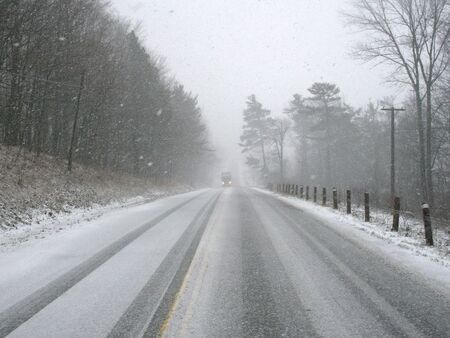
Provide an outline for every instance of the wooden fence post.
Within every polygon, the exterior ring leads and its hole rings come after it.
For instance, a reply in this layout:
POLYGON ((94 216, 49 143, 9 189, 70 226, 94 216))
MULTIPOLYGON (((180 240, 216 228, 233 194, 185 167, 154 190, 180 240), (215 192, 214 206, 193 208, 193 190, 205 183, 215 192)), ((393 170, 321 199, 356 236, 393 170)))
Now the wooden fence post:
POLYGON ((369 197, 369 193, 365 192, 364 194, 364 198, 365 216, 365 222, 369 222, 370 220, 370 212, 369 197))
POLYGON ((324 187, 322 191, 322 205, 325 206, 326 204, 326 188, 324 187))
POLYGON ((431 219, 429 205, 425 203, 423 205, 422 203, 423 222, 424 220, 425 234, 426 244, 430 246, 434 246, 433 237, 431 223, 431 219))
POLYGON ((333 191, 333 209, 338 209, 337 193, 337 190, 334 186, 333 191))
POLYGON ((314 186, 313 191, 313 202, 316 203, 317 201, 317 188, 318 187, 314 186))
POLYGON ((309 200, 309 186, 306 186, 306 200, 309 200))
POLYGON ((346 193, 346 202, 347 210, 347 214, 351 214, 351 190, 347 190, 346 193))
POLYGON ((298 185, 295 185, 295 196, 298 196, 298 185))
POLYGON ((300 198, 303 199, 304 195, 304 188, 302 184, 300 187, 300 198))
POLYGON ((400 198, 398 197, 394 197, 393 214, 393 223, 391 231, 399 232, 399 223, 400 205, 400 198))

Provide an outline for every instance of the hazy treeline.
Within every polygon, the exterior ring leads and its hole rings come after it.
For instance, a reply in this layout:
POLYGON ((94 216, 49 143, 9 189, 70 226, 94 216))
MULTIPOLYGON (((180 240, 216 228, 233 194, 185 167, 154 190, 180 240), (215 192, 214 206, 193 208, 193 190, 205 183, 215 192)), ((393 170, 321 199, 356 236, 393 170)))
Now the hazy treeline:
POLYGON ((39 155, 41 151, 67 160, 72 152, 74 161, 89 165, 159 179, 174 177, 186 181, 203 175, 204 162, 209 158, 207 131, 195 96, 166 76, 166 71, 159 59, 146 50, 136 34, 125 22, 111 14, 108 5, 103 0, 0 0, 0 142, 7 145, 20 146, 39 155))
MULTIPOLYGON (((385 207, 389 206, 390 190, 390 113, 380 109, 385 106, 389 106, 388 102, 369 103, 364 109, 356 109, 342 101, 339 89, 335 84, 325 83, 314 83, 304 96, 295 93, 286 106, 283 117, 273 118, 268 110, 252 95, 247 102, 247 108, 244 112, 245 126, 241 139, 241 144, 247 156, 247 164, 260 172, 264 182, 279 182, 283 180, 313 186, 346 189, 350 188, 356 193, 366 191, 371 192, 371 200, 378 206, 385 207), (285 149, 282 163, 278 154, 279 143, 285 149), (274 126, 273 121, 279 120, 279 124, 274 126)), ((407 209, 416 210, 423 200, 420 188, 420 171, 417 132, 414 116, 414 102, 405 102, 406 112, 396 113, 396 151, 397 193, 402 199, 402 206, 407 209)), ((447 215, 450 190, 450 115, 447 104, 438 104, 432 128, 434 132, 433 143, 434 156, 433 177, 435 184, 435 210, 437 214, 447 215)), ((438 97, 448 102, 444 97, 438 97)))
MULTIPOLYGON (((420 203, 430 203, 435 213, 449 215, 450 182, 450 1, 446 0, 355 0, 352 11, 346 14, 347 23, 368 34, 365 39, 354 47, 354 57, 383 64, 392 68, 389 80, 409 92, 409 99, 396 104, 402 104, 406 111, 396 113, 396 141, 397 193, 402 199, 402 206, 416 211, 420 203)), ((383 107, 391 108, 392 102, 382 101, 368 104, 364 109, 356 109, 342 101, 338 85, 327 83, 314 83, 306 93, 294 95, 285 112, 291 121, 290 134, 295 135, 293 156, 279 160, 279 156, 273 153, 273 145, 281 142, 282 138, 275 139, 270 131, 269 112, 262 113, 262 105, 248 103, 244 114, 245 125, 242 141, 249 165, 262 171, 265 180, 280 180, 285 176, 283 167, 288 164, 291 169, 288 173, 291 179, 307 184, 329 187, 333 186, 371 191, 373 201, 385 206, 389 205, 390 185, 390 127, 389 112, 379 110, 383 107), (268 160, 272 157, 276 158, 270 165, 268 160)))

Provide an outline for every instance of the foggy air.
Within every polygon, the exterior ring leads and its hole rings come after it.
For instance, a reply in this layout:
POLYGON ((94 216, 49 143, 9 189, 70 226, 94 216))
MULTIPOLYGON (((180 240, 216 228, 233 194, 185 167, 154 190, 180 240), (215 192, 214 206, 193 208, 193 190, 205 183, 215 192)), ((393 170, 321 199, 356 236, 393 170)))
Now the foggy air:
POLYGON ((151 0, 0 0, 0 337, 450 337, 450 104, 450 0, 151 0))

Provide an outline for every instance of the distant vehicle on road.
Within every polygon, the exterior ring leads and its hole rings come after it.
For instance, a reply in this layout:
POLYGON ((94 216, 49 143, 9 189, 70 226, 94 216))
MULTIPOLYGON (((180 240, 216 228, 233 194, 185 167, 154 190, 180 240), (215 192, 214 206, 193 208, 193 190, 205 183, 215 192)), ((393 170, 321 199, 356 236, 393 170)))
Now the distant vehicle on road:
POLYGON ((222 186, 231 186, 232 183, 231 178, 231 173, 229 172, 222 172, 221 176, 222 182, 222 186))

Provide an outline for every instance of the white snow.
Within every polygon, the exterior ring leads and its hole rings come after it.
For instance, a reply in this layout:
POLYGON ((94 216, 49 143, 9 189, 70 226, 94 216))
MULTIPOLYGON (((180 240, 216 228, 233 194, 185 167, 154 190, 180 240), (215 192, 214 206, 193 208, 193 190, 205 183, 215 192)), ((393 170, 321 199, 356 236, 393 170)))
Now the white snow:
POLYGON ((87 223, 107 213, 112 212, 117 210, 150 202, 159 198, 167 197, 170 193, 166 191, 154 189, 145 196, 138 196, 121 201, 117 200, 106 205, 95 204, 90 207, 76 207, 68 205, 64 206, 62 212, 58 213, 48 212, 37 209, 33 210, 30 223, 23 223, 14 228, 0 228, 0 253, 12 251, 22 246, 28 245, 34 241, 46 238, 54 234, 66 231, 73 228, 83 226, 87 223))
MULTIPOLYGON (((46 238, 38 240, 29 240, 25 245, 21 245, 12 250, 0 253, 0 290, 9 290, 0 294, 0 312, 32 292, 45 285, 73 267, 81 263, 102 249, 163 212, 188 199, 201 194, 205 190, 199 190, 162 199, 149 203, 113 209, 106 211, 99 217, 93 220, 86 219, 78 222, 76 226, 67 231, 56 232, 46 238)), ((74 219, 78 216, 74 214, 74 219)))
MULTIPOLYGON (((332 228, 348 238, 362 243, 365 247, 385 256, 390 260, 395 262, 410 270, 420 273, 427 279, 437 282, 447 290, 450 290, 450 266, 449 243, 448 232, 447 234, 443 231, 434 231, 438 238, 436 242, 440 245, 433 247, 429 247, 424 244, 424 240, 417 237, 406 237, 401 234, 389 231, 390 227, 386 223, 366 222, 353 216, 331 208, 321 206, 312 202, 303 200, 293 196, 288 196, 280 195, 263 189, 253 188, 261 193, 268 194, 297 208, 319 220, 324 224, 332 228)), ((420 221, 409 222, 411 227, 420 227, 420 221)), ((374 218, 378 220, 382 219, 374 214, 374 218)))
MULTIPOLYGON (((206 193, 163 220, 109 259, 109 260, 50 304, 13 332, 10 337, 25 337, 29 336, 38 337, 105 337, 152 275, 188 226, 200 208, 211 198, 211 194, 206 193), (48 327, 41 324, 44 320, 53 323, 48 327), (103 310, 93 312, 94 308, 103 310), (78 323, 84 323, 81 328, 78 323)), ((199 193, 198 192, 118 211, 106 217, 108 224, 104 223, 98 227, 96 222, 90 225, 98 229, 87 229, 83 234, 79 233, 75 241, 79 244, 82 235, 89 243, 81 244, 85 247, 83 251, 64 240, 69 247, 64 250, 64 256, 76 254, 84 256, 86 251, 99 250, 103 244, 102 238, 106 228, 114 227, 117 236, 123 235, 123 231, 149 220, 155 216, 155 211, 159 213, 199 193)), ((59 250, 53 250, 51 259, 55 259, 59 250)))

